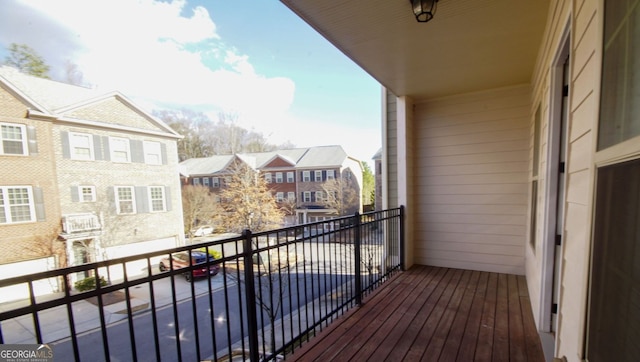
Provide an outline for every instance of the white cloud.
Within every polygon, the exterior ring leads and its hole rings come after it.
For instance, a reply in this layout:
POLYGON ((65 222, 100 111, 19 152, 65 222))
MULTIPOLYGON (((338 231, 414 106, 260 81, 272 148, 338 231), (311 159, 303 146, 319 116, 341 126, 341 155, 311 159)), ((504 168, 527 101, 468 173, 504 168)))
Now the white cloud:
POLYGON ((257 74, 248 57, 232 48, 228 49, 216 31, 216 25, 204 7, 188 8, 185 0, 175 0, 168 2, 159 2, 151 0, 24 0, 23 3, 39 11, 68 31, 80 45, 71 60, 78 65, 86 82, 106 90, 116 89, 142 104, 169 104, 182 107, 196 106, 224 111, 232 111, 245 114, 280 114, 286 112, 292 104, 295 88, 293 81, 287 78, 268 77, 257 74), (210 64, 217 59, 218 64, 210 64))

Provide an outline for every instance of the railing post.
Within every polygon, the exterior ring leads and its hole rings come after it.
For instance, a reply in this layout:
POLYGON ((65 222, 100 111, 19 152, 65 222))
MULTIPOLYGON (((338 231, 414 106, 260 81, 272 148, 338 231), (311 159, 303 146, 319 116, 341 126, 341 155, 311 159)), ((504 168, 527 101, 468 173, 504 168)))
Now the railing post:
POLYGON ((252 234, 250 230, 247 229, 243 231, 243 246, 244 268, 245 290, 247 314, 247 318, 249 346, 249 353, 250 361, 259 361, 259 355, 258 328, 256 307, 257 303, 256 298, 253 264, 252 234))
POLYGON ((400 209, 400 216, 399 220, 400 226, 399 234, 400 232, 399 238, 400 238, 399 242, 400 266, 401 270, 404 271, 405 269, 405 206, 401 204, 400 209))
POLYGON ((361 223, 359 211, 354 214, 355 220, 354 243, 355 274, 355 278, 356 300, 357 305, 362 305, 362 292, 361 259, 361 223))

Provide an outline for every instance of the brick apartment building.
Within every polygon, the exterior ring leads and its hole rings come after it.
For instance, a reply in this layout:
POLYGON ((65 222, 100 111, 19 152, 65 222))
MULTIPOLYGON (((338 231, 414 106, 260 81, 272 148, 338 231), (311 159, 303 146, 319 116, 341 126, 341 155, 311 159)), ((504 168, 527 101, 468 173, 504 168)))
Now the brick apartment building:
POLYGON ((342 214, 349 214, 362 211, 362 167, 360 161, 348 156, 341 146, 319 146, 317 147, 299 148, 266 152, 229 155, 218 155, 210 157, 189 159, 180 163, 180 171, 183 184, 200 185, 208 186, 215 196, 225 185, 225 179, 230 173, 231 165, 235 162, 243 162, 265 178, 277 202, 287 214, 285 218, 285 226, 325 220, 338 216, 339 212, 333 209, 329 209, 323 200, 326 196, 322 186, 327 181, 333 179, 348 179, 355 195, 352 202, 345 206, 342 214))
POLYGON ((184 242, 180 186, 178 174, 177 140, 181 137, 165 124, 146 113, 117 91, 107 93, 26 75, 8 67, 0 67, 0 121, 1 131, 0 166, 2 173, 0 180, 0 279, 17 273, 32 272, 176 246, 184 242))

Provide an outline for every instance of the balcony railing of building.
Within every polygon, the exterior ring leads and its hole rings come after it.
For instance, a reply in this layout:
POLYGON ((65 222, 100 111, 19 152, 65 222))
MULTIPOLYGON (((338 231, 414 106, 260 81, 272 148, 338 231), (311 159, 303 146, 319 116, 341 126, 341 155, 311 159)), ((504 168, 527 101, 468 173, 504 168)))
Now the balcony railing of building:
POLYGON ((58 360, 231 360, 231 356, 245 360, 279 360, 294 351, 350 308, 361 303, 362 298, 403 268, 404 208, 395 208, 263 232, 245 231, 242 235, 222 240, 207 241, 182 247, 0 280, 0 294, 12 293, 15 300, 0 304, 0 343, 48 344, 58 360), (200 265, 193 257, 180 269, 178 253, 194 256, 203 251, 211 256, 200 265), (79 276, 90 276, 83 281, 86 291, 78 291, 79 285, 71 282, 79 276), (51 291, 43 292, 42 284, 50 285, 51 291))

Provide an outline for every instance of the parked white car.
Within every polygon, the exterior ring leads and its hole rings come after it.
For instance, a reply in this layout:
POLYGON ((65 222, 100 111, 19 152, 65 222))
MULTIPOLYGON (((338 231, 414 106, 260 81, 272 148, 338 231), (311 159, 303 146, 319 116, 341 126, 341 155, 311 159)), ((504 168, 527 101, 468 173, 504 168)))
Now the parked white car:
POLYGON ((204 236, 212 234, 214 230, 212 226, 206 225, 207 226, 202 226, 198 227, 195 231, 192 232, 193 236, 198 237, 204 236))

